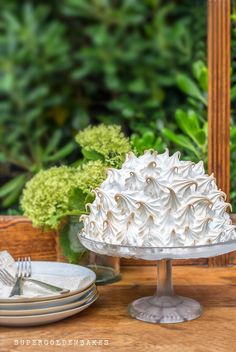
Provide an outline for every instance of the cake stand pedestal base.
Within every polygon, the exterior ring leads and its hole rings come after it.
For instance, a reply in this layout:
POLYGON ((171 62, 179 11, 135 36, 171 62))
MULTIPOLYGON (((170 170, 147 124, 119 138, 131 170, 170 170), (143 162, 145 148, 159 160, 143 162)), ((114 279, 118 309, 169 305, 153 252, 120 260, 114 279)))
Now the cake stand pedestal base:
POLYGON ((175 295, 174 292, 172 282, 172 260, 160 260, 157 264, 158 279, 157 286, 157 290, 155 295, 138 299, 131 303, 128 308, 129 314, 136 319, 152 323, 177 323, 192 320, 198 318, 202 312, 202 307, 198 302, 190 298, 175 295))
POLYGON ((201 305, 196 301, 192 299, 186 297, 178 296, 165 296, 159 297, 155 296, 151 296, 138 299, 129 305, 128 310, 130 315, 136 319, 141 320, 152 323, 177 323, 192 320, 197 318, 201 315, 202 311, 201 305))

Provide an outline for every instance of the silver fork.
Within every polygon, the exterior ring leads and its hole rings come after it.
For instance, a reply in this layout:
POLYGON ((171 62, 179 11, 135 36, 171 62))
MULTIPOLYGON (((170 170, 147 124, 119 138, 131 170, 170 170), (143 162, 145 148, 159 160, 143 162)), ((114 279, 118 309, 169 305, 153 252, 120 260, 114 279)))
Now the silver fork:
POLYGON ((0 272, 0 281, 4 284, 8 286, 12 286, 12 285, 15 281, 11 274, 5 269, 1 269, 0 272))
POLYGON ((15 295, 22 295, 23 291, 23 282, 25 281, 29 281, 39 286, 61 294, 70 292, 70 290, 61 288, 41 281, 33 279, 30 278, 32 273, 31 257, 26 257, 24 258, 19 258, 17 261, 17 266, 16 277, 14 278, 10 273, 5 270, 4 275, 1 276, 2 279, 4 276, 5 283, 11 286, 14 285, 12 290, 10 294, 10 298, 11 297, 15 295))

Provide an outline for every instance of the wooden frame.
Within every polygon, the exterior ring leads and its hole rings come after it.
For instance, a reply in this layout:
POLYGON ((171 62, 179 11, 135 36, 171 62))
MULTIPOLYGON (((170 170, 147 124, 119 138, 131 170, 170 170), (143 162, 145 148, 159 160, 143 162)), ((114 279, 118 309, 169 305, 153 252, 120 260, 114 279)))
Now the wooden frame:
MULTIPOLYGON (((219 186, 229 197, 230 191, 230 64, 230 29, 231 25, 230 20, 230 0, 208 0, 208 63, 209 79, 208 102, 208 120, 209 124, 208 151, 208 157, 209 173, 214 172, 219 186)), ((14 217, 2 216, 0 219, 0 248, 8 248, 11 252, 17 256, 24 255, 32 255, 31 250, 31 246, 36 246, 37 258, 56 260, 62 259, 57 244, 57 236, 53 233, 43 233, 39 230, 32 229, 30 221, 23 217, 14 217), (20 252, 23 245, 24 253, 20 252)), ((198 264, 207 264, 211 266, 220 266, 232 263, 236 263, 235 254, 216 257, 208 260, 198 260, 198 264)), ((128 261, 124 260, 122 264, 144 264, 144 261, 128 261)), ((236 214, 231 217, 236 225, 236 214)), ((196 261, 186 263, 195 265, 196 261)))
MULTIPOLYGON (((209 77, 208 100, 208 169, 209 173, 214 172, 216 177, 218 186, 229 196, 230 192, 230 69, 231 65, 230 44, 231 35, 230 8, 230 0, 208 0, 208 67, 209 77)), ((229 265, 229 254, 209 259, 209 265, 214 266, 229 265)))

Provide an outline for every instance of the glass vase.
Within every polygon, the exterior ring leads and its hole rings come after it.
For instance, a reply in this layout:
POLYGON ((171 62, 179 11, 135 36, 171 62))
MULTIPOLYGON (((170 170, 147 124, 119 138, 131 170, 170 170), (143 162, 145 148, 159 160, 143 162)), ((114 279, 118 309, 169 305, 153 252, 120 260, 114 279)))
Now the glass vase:
POLYGON ((96 276, 96 284, 104 284, 114 282, 120 280, 120 258, 116 257, 112 257, 98 254, 90 251, 85 248, 81 243, 78 237, 78 234, 81 230, 83 226, 83 223, 79 221, 79 216, 73 216, 67 216, 62 220, 58 230, 58 260, 62 260, 66 258, 69 262, 78 264, 89 268, 95 272, 96 276))

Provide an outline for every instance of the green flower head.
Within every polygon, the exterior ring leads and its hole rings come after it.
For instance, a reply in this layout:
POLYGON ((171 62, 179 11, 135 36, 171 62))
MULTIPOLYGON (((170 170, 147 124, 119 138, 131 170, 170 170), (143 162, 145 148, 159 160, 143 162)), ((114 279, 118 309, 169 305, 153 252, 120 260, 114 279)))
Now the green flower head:
POLYGON ((63 216, 73 214, 77 211, 81 211, 84 207, 86 202, 86 196, 91 194, 91 190, 99 186, 106 177, 106 171, 107 167, 100 160, 96 161, 91 161, 77 169, 75 168, 65 166, 57 167, 53 167, 47 170, 42 170, 37 174, 26 184, 21 201, 21 206, 25 215, 31 220, 34 227, 41 227, 53 229, 57 228, 63 216))
POLYGON ((53 219, 58 218, 69 210, 69 198, 75 188, 78 187, 78 170, 64 166, 60 167, 53 167, 48 170, 42 170, 37 174, 26 184, 21 201, 21 205, 25 215, 29 217, 35 227, 55 228, 57 225, 53 219))
POLYGON ((131 149, 131 147, 129 139, 125 137, 124 133, 121 131, 121 127, 116 125, 107 125, 101 124, 97 126, 90 126, 80 132, 76 136, 76 141, 81 145, 83 154, 87 160, 94 160, 99 159, 103 161, 107 165, 119 168, 125 160, 125 156, 131 149))
POLYGON ((79 179, 78 181, 79 187, 82 191, 86 193, 90 193, 91 191, 97 187, 105 180, 107 173, 107 165, 103 164, 101 160, 98 160, 94 161, 90 161, 87 163, 82 165, 79 170, 79 179))

